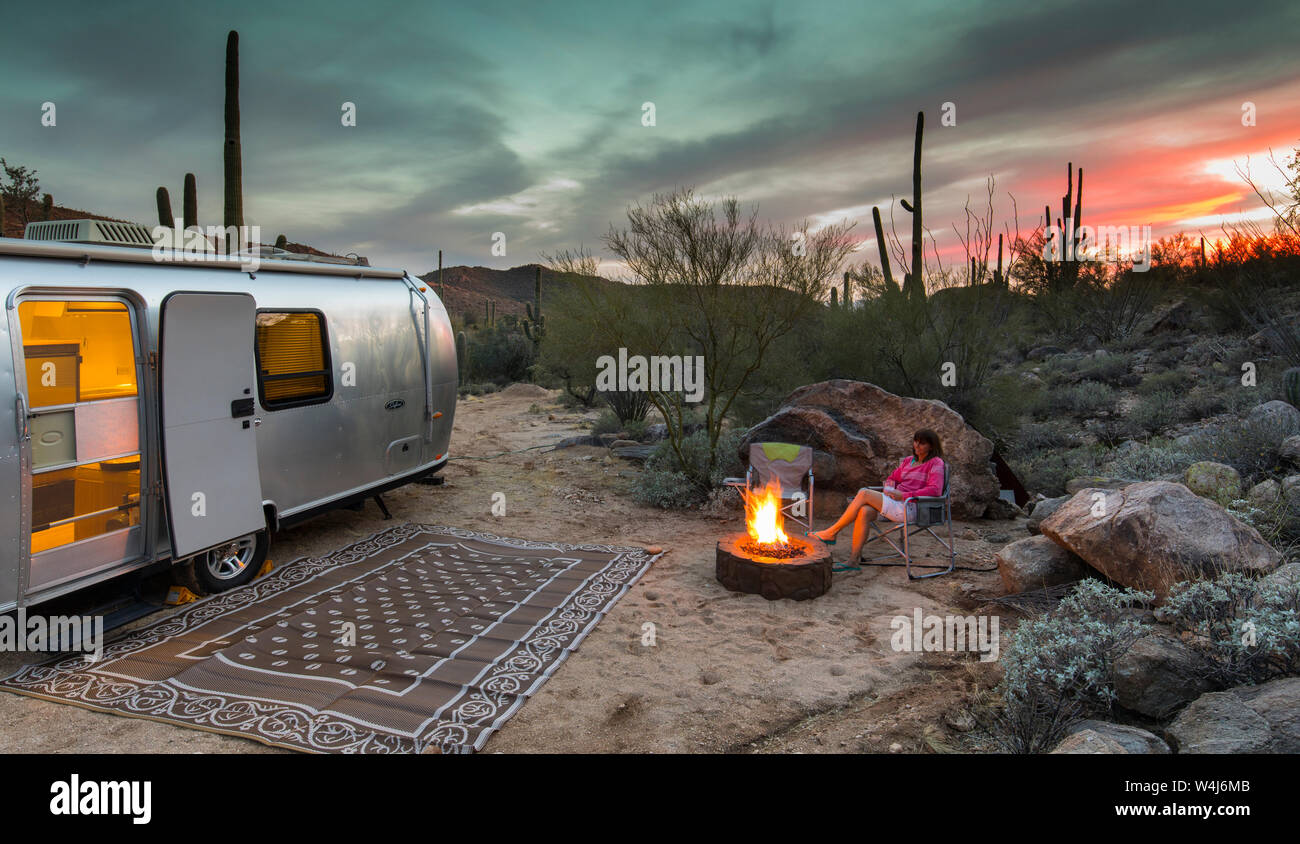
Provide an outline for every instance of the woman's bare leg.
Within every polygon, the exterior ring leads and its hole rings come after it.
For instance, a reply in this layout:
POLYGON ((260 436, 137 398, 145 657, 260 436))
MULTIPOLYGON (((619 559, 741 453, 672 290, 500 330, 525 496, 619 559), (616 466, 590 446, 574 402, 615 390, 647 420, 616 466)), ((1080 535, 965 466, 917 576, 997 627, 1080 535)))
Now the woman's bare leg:
POLYGON ((865 508, 870 508, 873 520, 883 506, 881 493, 875 490, 861 489, 846 509, 843 515, 830 527, 814 532, 814 536, 820 539, 827 540, 835 538, 839 531, 856 520, 858 513, 865 508))
POLYGON ((878 514, 876 510, 870 507, 860 509, 855 519, 849 561, 856 561, 860 558, 869 530, 869 523, 875 520, 878 514))

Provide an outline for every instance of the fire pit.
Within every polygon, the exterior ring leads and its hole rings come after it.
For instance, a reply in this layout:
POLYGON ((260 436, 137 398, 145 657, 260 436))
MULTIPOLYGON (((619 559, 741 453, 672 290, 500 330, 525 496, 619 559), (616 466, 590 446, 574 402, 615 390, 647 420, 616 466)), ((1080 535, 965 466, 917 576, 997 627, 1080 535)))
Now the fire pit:
POLYGON ((768 487, 763 493, 749 496, 746 502, 747 532, 730 534, 716 544, 716 578, 728 590, 761 595, 769 600, 785 599, 804 600, 818 597, 829 590, 832 578, 832 558, 825 544, 812 537, 790 537, 782 529, 779 488, 768 487))

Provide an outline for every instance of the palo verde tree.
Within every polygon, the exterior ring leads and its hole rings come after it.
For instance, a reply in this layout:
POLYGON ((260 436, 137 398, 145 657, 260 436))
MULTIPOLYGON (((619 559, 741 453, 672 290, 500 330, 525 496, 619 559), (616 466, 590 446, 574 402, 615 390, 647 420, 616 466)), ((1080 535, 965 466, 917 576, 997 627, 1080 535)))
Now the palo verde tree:
POLYGON ((819 308, 853 246, 847 236, 852 224, 845 222, 808 233, 806 223, 794 229, 759 222, 756 208, 744 211, 734 196, 716 202, 697 197, 690 188, 682 188, 629 208, 626 228, 611 227, 603 240, 628 269, 630 286, 578 285, 586 297, 588 329, 611 356, 624 347, 629 355, 702 357, 703 398, 699 411, 709 444, 708 466, 692 466, 681 450, 691 410, 679 385, 662 385, 649 398, 665 419, 669 443, 684 473, 698 484, 707 486, 718 462, 717 445, 729 412, 767 361, 776 341, 792 330, 811 309, 819 308))

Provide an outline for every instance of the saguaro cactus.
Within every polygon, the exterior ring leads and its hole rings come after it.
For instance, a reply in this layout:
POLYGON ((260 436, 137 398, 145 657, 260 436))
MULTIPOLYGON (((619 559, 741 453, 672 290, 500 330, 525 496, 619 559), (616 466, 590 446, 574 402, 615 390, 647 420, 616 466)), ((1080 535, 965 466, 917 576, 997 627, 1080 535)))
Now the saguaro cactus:
POLYGON ((833 310, 838 308, 838 292, 836 288, 831 288, 830 293, 830 299, 829 304, 831 309, 833 310))
POLYGON ((166 227, 173 227, 175 219, 173 215, 168 192, 164 186, 157 187, 156 196, 157 211, 160 225, 166 227))
POLYGON ((485 309, 485 319, 486 327, 491 328, 495 326, 495 319, 496 303, 494 299, 490 299, 485 301, 484 305, 485 309))
POLYGON ((912 201, 901 200, 902 207, 913 215, 911 254, 912 265, 910 273, 905 276, 904 291, 910 298, 924 298, 925 294, 923 263, 924 241, 924 233, 922 209, 922 176, 921 172, 924 113, 918 111, 915 132, 913 169, 912 179, 913 183, 912 201))
POLYGON ((852 307, 852 279, 850 273, 846 271, 843 275, 843 303, 846 308, 852 307))
POLYGON ((196 178, 193 173, 186 173, 184 181, 183 206, 183 225, 187 230, 198 226, 197 215, 197 189, 196 178))
POLYGON ((439 297, 445 301, 445 288, 443 284, 443 275, 442 252, 441 248, 438 252, 438 276, 439 297))
POLYGON ((897 291, 898 287, 893 278, 888 253, 888 248, 884 235, 880 212, 878 207, 873 206, 872 213, 882 271, 887 290, 891 292, 897 291))
POLYGON ((464 331, 457 332, 456 343, 459 379, 462 384, 467 381, 469 373, 469 357, 467 337, 464 331))
POLYGON ((225 128, 224 145, 224 198, 223 225, 240 227, 244 225, 242 198, 242 158, 240 137, 238 33, 232 29, 228 35, 226 50, 224 121, 225 128))
POLYGON ((542 269, 540 265, 536 268, 535 285, 535 305, 526 303, 526 312, 527 316, 524 322, 525 334, 537 347, 546 333, 545 317, 542 313, 541 299, 542 293, 542 269))
POLYGON ((1285 371, 1283 375, 1283 379, 1286 397, 1288 402, 1294 406, 1300 407, 1300 368, 1293 367, 1285 371))
POLYGON ((5 237, 5 205, 3 195, 0 195, 0 237, 5 237))

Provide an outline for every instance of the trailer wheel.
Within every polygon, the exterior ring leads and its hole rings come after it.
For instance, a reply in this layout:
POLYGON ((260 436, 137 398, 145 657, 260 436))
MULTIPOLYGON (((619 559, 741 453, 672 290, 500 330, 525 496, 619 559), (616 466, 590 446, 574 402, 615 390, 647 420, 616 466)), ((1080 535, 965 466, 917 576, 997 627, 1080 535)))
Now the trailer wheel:
POLYGON ((268 553, 269 539, 266 530, 236 539, 219 547, 194 556, 179 568, 184 585, 203 594, 210 594, 226 591, 248 583, 257 575, 268 553))

